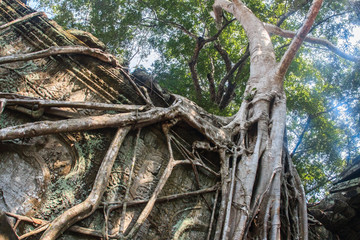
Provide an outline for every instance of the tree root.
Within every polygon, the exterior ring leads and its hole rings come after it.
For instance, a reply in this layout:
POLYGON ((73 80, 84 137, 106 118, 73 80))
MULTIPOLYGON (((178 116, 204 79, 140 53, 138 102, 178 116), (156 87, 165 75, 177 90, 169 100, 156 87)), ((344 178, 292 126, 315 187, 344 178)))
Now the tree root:
POLYGON ((44 231, 49 227, 49 223, 46 223, 33 230, 19 237, 19 240, 23 239, 27 239, 25 238, 35 235, 44 231))
MULTIPOLYGON (((242 238, 244 236, 266 236, 275 238, 279 237, 280 195, 280 175, 276 174, 281 166, 281 153, 275 152, 274 147, 278 142, 273 140, 283 136, 283 123, 269 123, 284 112, 281 98, 275 99, 271 110, 270 103, 267 99, 262 99, 252 104, 245 102, 241 108, 245 111, 238 114, 230 125, 239 126, 239 134, 234 141, 228 125, 222 128, 215 127, 209 118, 204 117, 197 106, 181 98, 177 98, 173 105, 167 108, 152 107, 144 112, 130 109, 128 113, 123 113, 54 121, 42 121, 0 129, 0 140, 36 136, 46 134, 86 130, 109 127, 118 127, 121 137, 116 137, 119 145, 131 127, 138 128, 162 122, 163 131, 166 138, 169 155, 169 161, 150 199, 139 201, 128 201, 128 193, 125 193, 124 201, 116 204, 110 203, 104 204, 105 226, 105 238, 133 239, 138 231, 148 218, 156 202, 205 193, 204 190, 164 197, 158 197, 177 164, 192 164, 197 188, 201 187, 196 166, 202 167, 216 176, 221 176, 221 201, 214 239, 242 238), (186 147, 174 137, 171 128, 179 121, 184 121, 204 135, 210 142, 195 142, 186 147), (204 163, 196 150, 196 148, 220 153, 220 174, 213 170, 204 163), (139 204, 146 204, 133 226, 127 230, 123 225, 127 207, 133 206, 139 204), (107 224, 111 211, 117 208, 122 208, 119 232, 109 236, 107 224), (173 154, 173 145, 177 147, 180 153, 184 156, 184 160, 175 160, 173 154), (262 226, 258 233, 249 232, 249 227, 258 224, 262 226), (249 113, 255 106, 259 111, 249 113), (269 120, 269 108, 273 118, 269 120), (272 236, 268 234, 271 228, 272 236), (232 160, 232 167, 228 166, 232 160)), ((90 215, 98 208, 110 174, 114 159, 120 146, 114 146, 114 140, 107 155, 112 154, 111 159, 106 156, 98 172, 93 189, 87 199, 82 203, 66 211, 54 220, 41 238, 47 240, 54 239, 73 224, 90 215)), ((208 204, 211 214, 208 237, 210 238, 216 210, 217 195, 213 208, 208 204)), ((43 99, 40 103, 30 99, 17 98, 12 104, 22 103, 26 106, 33 104, 47 103, 43 99)), ((133 169, 136 159, 135 149, 131 169, 133 169)), ((130 176, 126 192, 130 189, 132 176, 130 176)), ((31 234, 36 233, 47 227, 42 225, 41 229, 34 230, 31 234)), ((48 104, 66 104, 63 102, 53 101, 48 104)), ((12 102, 11 96, 4 100, 12 102)), ((296 217, 297 213, 289 213, 296 217)))
POLYGON ((42 58, 64 54, 78 54, 90 56, 99 59, 100 61, 108 63, 116 67, 120 67, 121 66, 114 56, 103 51, 99 49, 91 48, 83 46, 53 46, 47 49, 29 53, 21 54, 15 54, 13 55, 0 57, 0 64, 10 63, 15 62, 32 60, 42 58))
POLYGON ((30 137, 49 134, 89 130, 110 127, 123 127, 138 124, 149 125, 153 123, 173 118, 178 115, 178 111, 173 111, 177 108, 175 106, 168 108, 154 108, 148 111, 139 113, 138 112, 122 113, 112 115, 108 114, 97 116, 84 117, 79 119, 71 119, 55 121, 42 121, 33 123, 29 123, 17 126, 0 129, 0 140, 8 140, 17 138, 30 137))
POLYGON ((127 185, 125 194, 124 199, 124 203, 122 209, 122 213, 120 223, 120 227, 119 231, 123 233, 124 231, 125 233, 125 227, 124 222, 125 224, 126 213, 127 203, 129 199, 129 192, 131 187, 132 181, 132 176, 134 171, 136 160, 136 151, 137 147, 141 129, 139 129, 136 136, 136 141, 134 147, 133 157, 130 171, 128 179, 128 185, 127 185))
POLYGON ((93 213, 97 208, 105 191, 111 171, 113 165, 121 145, 130 128, 129 127, 125 128, 120 128, 117 132, 109 148, 99 169, 91 192, 85 201, 67 210, 53 221, 43 235, 42 234, 41 240, 50 240, 55 239, 63 232, 73 224, 85 218, 93 213))
POLYGON ((215 212, 217 207, 217 203, 219 194, 219 189, 217 189, 215 196, 214 202, 213 204, 213 208, 210 221, 209 225, 208 234, 206 240, 210 240, 211 239, 211 235, 213 226, 213 224, 215 217, 215 212))
POLYGON ((0 93, 0 101, 4 103, 7 106, 18 105, 36 107, 40 108, 47 107, 56 107, 77 108, 92 109, 99 110, 103 110, 123 112, 136 111, 142 111, 147 107, 142 105, 133 105, 113 104, 93 102, 79 102, 63 101, 47 100, 32 98, 27 99, 21 98, 17 98, 13 95, 0 93))
POLYGON ((215 232, 214 240, 218 240, 220 239, 224 221, 225 217, 225 213, 227 204, 226 200, 228 196, 229 187, 228 184, 228 175, 229 163, 228 158, 227 158, 225 149, 220 149, 219 151, 220 157, 220 161, 221 167, 220 171, 221 177, 221 201, 218 218, 217 219, 216 231, 215 232))
MULTIPOLYGON (((208 188, 190 192, 176 194, 165 196, 159 197, 156 199, 156 203, 166 202, 183 198, 195 196, 202 194, 211 193, 217 191, 219 188, 219 184, 217 184, 213 186, 208 188)), ((122 208, 124 203, 123 201, 118 201, 120 202, 107 202, 102 204, 105 205, 114 205, 109 207, 113 210, 120 208, 122 208)), ((128 207, 131 207, 139 205, 148 203, 149 199, 147 200, 136 200, 128 201, 127 204, 128 207)))
POLYGON ((154 104, 153 104, 151 99, 147 92, 146 87, 145 90, 145 96, 143 93, 140 89, 138 85, 134 82, 133 78, 121 67, 119 68, 123 75, 127 78, 129 82, 134 88, 139 95, 145 102, 147 105, 148 106, 154 107, 154 104))
POLYGON ((226 239, 227 234, 228 235, 231 228, 229 224, 230 220, 230 216, 233 203, 234 188, 235 182, 236 164, 238 156, 236 149, 234 149, 234 152, 232 158, 232 164, 230 180, 230 187, 228 195, 226 211, 225 212, 225 217, 223 226, 224 226, 223 230, 222 239, 226 239))
MULTIPOLYGON (((140 127, 169 119, 178 119, 177 115, 186 122, 194 126, 198 126, 200 131, 209 134, 208 138, 212 139, 219 129, 213 127, 208 123, 194 110, 189 116, 188 111, 194 105, 186 103, 179 99, 175 104, 168 108, 153 108, 145 112, 138 112, 133 110, 143 110, 145 106, 132 106, 126 110, 133 112, 108 115, 85 117, 78 119, 73 119, 53 121, 43 121, 6 128, 0 130, 1 139, 11 139, 19 137, 30 137, 39 135, 73 131, 77 131, 115 126, 120 127, 124 127, 122 131, 123 139, 129 130, 128 126, 136 124, 140 127)), ((172 122, 163 124, 163 130, 167 139, 170 158, 169 162, 151 198, 147 201, 144 209, 140 215, 136 223, 125 237, 127 239, 131 239, 150 214, 155 202, 174 199, 214 191, 214 188, 160 198, 158 196, 171 174, 174 167, 179 164, 192 164, 196 177, 197 173, 195 166, 201 166, 217 176, 220 175, 208 167, 192 153, 185 148, 181 151, 187 159, 183 160, 175 160, 173 156, 171 143, 172 137, 169 131, 171 126, 175 125, 177 121, 172 122)), ((43 235, 41 239, 54 239, 74 223, 88 216, 94 212, 98 205, 106 186, 107 178, 113 164, 106 164, 104 162, 113 161, 106 156, 100 169, 92 191, 87 199, 82 203, 66 211, 52 222, 43 235), (106 170, 102 170, 103 166, 108 166, 106 170), (98 183, 98 178, 102 179, 101 183, 98 183)), ((71 107, 99 108, 123 110, 122 106, 110 104, 74 103, 59 101, 52 101, 35 99, 14 95, 4 94, 2 96, 7 105, 33 105, 50 107, 54 106, 71 107)), ((129 202, 125 201, 121 206, 126 213, 126 206, 142 203, 140 202, 129 202)), ((43 226, 25 236, 31 235, 45 230, 48 226, 43 226)), ((112 209, 117 207, 111 206, 105 215, 106 222, 112 209)), ((197 177, 198 187, 200 187, 199 178, 197 177)), ((117 148, 112 145, 109 149, 117 148)), ((104 238, 108 238, 107 231, 104 238)), ((123 237, 123 233, 118 234, 123 237)))
MULTIPOLYGON (((284 138, 286 109, 284 87, 284 77, 292 61, 314 22, 323 0, 313 0, 307 18, 278 64, 270 36, 265 26, 245 5, 241 0, 215 0, 214 9, 218 33, 207 39, 198 38, 180 25, 175 25, 196 40, 196 46, 189 64, 191 75, 194 82, 197 99, 201 98, 201 89, 196 68, 199 51, 208 43, 216 40, 229 21, 224 24, 220 23, 223 19, 222 9, 234 15, 243 27, 249 42, 250 66, 250 74, 245 93, 245 99, 234 119, 225 126, 216 123, 195 104, 175 96, 175 103, 168 108, 154 107, 147 90, 143 93, 114 57, 100 50, 81 46, 53 47, 36 52, 0 57, 0 64, 24 61, 64 54, 80 54, 90 56, 119 68, 138 94, 151 110, 138 113, 139 109, 129 109, 130 113, 96 116, 50 122, 44 121, 0 129, 0 140, 29 137, 47 134, 88 130, 115 126, 119 129, 99 169, 92 191, 85 201, 64 212, 51 223, 41 239, 54 239, 76 222, 90 215, 97 209, 105 190, 112 167, 121 144, 131 126, 138 128, 174 119, 181 120, 197 130, 214 145, 220 155, 222 197, 214 239, 280 239, 282 235, 280 227, 280 215, 285 212, 286 220, 284 226, 290 236, 307 240, 307 217, 304 191, 289 157, 284 160, 282 151, 284 138), (281 200, 285 201, 286 210, 282 209, 281 200), (278 174, 281 168, 283 174, 278 174), (294 223, 295 227, 289 226, 294 223)), ((125 229, 122 224, 118 238, 133 239, 150 214, 174 168, 178 164, 192 164, 196 182, 200 187, 196 164, 205 166, 200 158, 196 159, 194 154, 189 154, 182 148, 186 160, 175 160, 171 143, 172 137, 169 131, 174 123, 163 123, 163 131, 167 141, 169 160, 150 198, 131 229, 125 229)), ((222 95, 221 84, 229 83, 229 90, 220 102, 220 108, 230 99, 233 92, 230 79, 223 78, 218 91, 222 95)), ((190 222, 177 229, 175 237, 179 237, 188 228, 206 225, 196 219, 194 224, 190 222)), ((130 204, 127 197, 131 182, 131 175, 123 203, 119 206, 123 207, 122 221, 130 204)), ((220 45, 218 50, 227 64, 228 73, 232 72, 229 57, 222 54, 220 45)), ((20 100, 11 104, 40 105, 44 102, 31 103, 20 100)), ((211 229, 216 205, 216 199, 212 212, 209 229, 211 229)), ((29 15, 9 23, 10 25, 33 16, 29 15)), ((0 111, 5 107, 7 100, 1 100, 0 111)), ((47 226, 42 226, 31 233, 38 232, 47 226)), ((214 89, 212 89, 212 98, 214 98, 214 89)), ((37 112, 40 116, 43 110, 37 112)), ((107 223, 108 213, 105 217, 107 223)))
POLYGON ((4 99, 0 99, 0 117, 1 115, 4 110, 6 105, 6 101, 4 99))
POLYGON ((168 164, 163 173, 151 197, 143 210, 137 220, 135 224, 131 229, 127 235, 123 237, 125 237, 125 239, 132 239, 150 214, 152 210, 158 196, 165 185, 173 170, 175 166, 181 162, 174 159, 173 154, 173 152, 171 144, 171 138, 169 135, 169 130, 173 123, 166 123, 164 124, 163 125, 163 131, 166 137, 169 154, 169 160, 168 164))
POLYGON ((197 111, 199 108, 195 106, 192 102, 184 100, 183 98, 178 98, 170 107, 166 108, 154 107, 147 111, 143 112, 132 111, 128 113, 110 114, 106 114, 98 116, 89 116, 76 119, 72 119, 53 121, 41 121, 33 123, 29 123, 11 127, 0 129, 0 140, 9 140, 17 138, 33 137, 36 136, 57 133, 90 130, 111 127, 122 127, 129 126, 144 127, 156 123, 179 118, 187 123, 196 129, 212 142, 218 145, 225 146, 231 143, 231 137, 228 130, 216 127, 210 122, 202 117, 197 111))
POLYGON ((0 26, 0 30, 2 30, 15 24, 21 22, 25 21, 32 18, 36 16, 46 16, 44 12, 36 12, 29 14, 22 17, 14 20, 5 24, 4 24, 0 26))
MULTIPOLYGON (((208 188, 195 191, 176 194, 160 197, 155 198, 155 203, 167 202, 184 198, 189 197, 201 195, 208 193, 212 193, 218 191, 220 186, 221 185, 217 184, 213 186, 208 188)), ((121 202, 109 202, 103 203, 105 212, 105 220, 107 220, 110 213, 115 210, 123 207, 125 203, 124 201, 119 201, 121 202)), ((134 200, 126 202, 127 207, 132 207, 140 205, 147 204, 148 203, 150 199, 146 200, 134 200)), ((118 235, 113 235, 107 237, 115 238, 119 238, 124 237, 120 234, 116 234, 118 235)), ((215 210, 216 208, 216 201, 215 199, 214 208, 215 210)), ((210 228, 214 220, 212 219, 211 221, 210 228)))
MULTIPOLYGON (((16 222, 14 228, 15 231, 17 227, 21 221, 22 221, 33 224, 34 225, 49 226, 47 225, 51 222, 44 220, 40 219, 16 214, 8 212, 5 213, 5 214, 18 220, 16 222)), ((102 238, 103 236, 101 232, 92 229, 81 227, 74 225, 67 229, 72 232, 78 233, 94 237, 97 237, 102 238)), ((19 239, 22 239, 29 236, 28 233, 22 235, 19 239)), ((30 232, 34 233, 30 235, 32 235, 37 234, 32 231, 30 232)), ((44 231, 45 229, 41 230, 44 231)))

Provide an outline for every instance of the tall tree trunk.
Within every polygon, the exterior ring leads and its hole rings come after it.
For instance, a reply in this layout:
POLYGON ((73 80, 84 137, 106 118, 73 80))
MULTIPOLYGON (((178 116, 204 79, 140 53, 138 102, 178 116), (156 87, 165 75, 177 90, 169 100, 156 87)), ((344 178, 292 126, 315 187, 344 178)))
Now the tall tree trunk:
POLYGON ((232 134, 235 141, 231 154, 226 155, 226 161, 232 162, 227 176, 223 176, 223 205, 224 209, 221 213, 216 234, 216 239, 280 239, 281 235, 288 239, 307 239, 307 218, 304 192, 301 185, 296 181, 290 180, 292 184, 288 184, 289 178, 297 179, 296 173, 292 166, 289 156, 283 150, 286 110, 286 99, 283 87, 284 76, 295 54, 308 32, 321 6, 322 1, 314 1, 304 25, 279 63, 276 62, 274 51, 270 37, 263 24, 240 0, 234 0, 230 2, 226 0, 216 0, 214 6, 216 21, 221 21, 221 10, 223 9, 233 14, 241 23, 248 37, 250 45, 250 56, 251 60, 250 75, 244 95, 244 101, 234 119, 227 127, 231 129, 236 129, 232 134), (290 197, 289 185, 294 195, 290 197), (287 218, 281 218, 282 212, 287 218), (291 228, 295 224, 299 228, 291 228))

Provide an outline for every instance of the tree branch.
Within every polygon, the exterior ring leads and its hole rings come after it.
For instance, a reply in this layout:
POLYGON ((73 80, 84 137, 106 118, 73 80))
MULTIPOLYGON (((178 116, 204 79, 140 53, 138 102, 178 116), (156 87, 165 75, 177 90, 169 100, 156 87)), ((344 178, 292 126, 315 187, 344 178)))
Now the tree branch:
POLYGON ((276 75, 282 79, 283 79, 283 77, 286 73, 289 67, 297 52, 312 26, 319 11, 321 7, 323 0, 314 0, 311 7, 310 8, 305 21, 303 25, 298 31, 291 43, 287 51, 286 51, 279 64, 276 73, 276 75))
POLYGON ((82 102, 60 101, 53 100, 33 99, 15 99, 1 98, 1 92, 0 94, 0 101, 5 103, 7 107, 8 106, 16 105, 35 106, 39 108, 46 107, 55 107, 76 108, 93 109, 97 110, 120 111, 118 112, 140 111, 144 110, 146 106, 138 105, 133 105, 113 104, 93 102, 82 102))
POLYGON ((230 141, 230 137, 227 130, 216 127, 210 121, 214 119, 204 118, 202 114, 203 110, 192 102, 174 94, 175 101, 173 105, 167 108, 154 107, 146 112, 136 112, 113 114, 106 114, 98 116, 90 116, 76 119, 72 119, 53 121, 41 121, 33 123, 29 123, 0 129, 0 140, 9 140, 17 138, 32 137, 42 135, 69 132, 89 130, 112 127, 122 127, 129 126, 142 127, 167 120, 179 117, 180 118, 206 136, 211 142, 219 144, 228 144, 230 141))
POLYGON ((284 21, 289 17, 297 12, 300 9, 291 9, 291 10, 282 15, 281 16, 280 18, 276 24, 276 26, 281 26, 284 21))
POLYGON ((35 12, 30 14, 29 14, 22 17, 14 20, 5 24, 4 24, 0 26, 0 30, 2 30, 10 26, 20 22, 25 21, 36 16, 42 16, 46 17, 45 13, 43 12, 35 12))
POLYGON ((299 137, 296 145, 292 152, 291 151, 290 157, 293 158, 293 157, 301 143, 305 134, 307 131, 310 125, 311 119, 312 119, 311 116, 308 116, 307 120, 302 132, 301 133, 299 137))
MULTIPOLYGON (((347 60, 354 62, 360 62, 360 58, 355 56, 350 55, 343 52, 329 41, 325 39, 318 38, 310 36, 306 36, 308 37, 305 37, 304 41, 309 43, 322 45, 337 55, 347 60)), ((274 34, 287 38, 294 38, 296 35, 296 33, 292 31, 282 29, 274 25, 266 23, 264 23, 266 29, 269 33, 274 34)))
MULTIPOLYGON (((190 37, 196 40, 196 44, 193 55, 192 56, 188 63, 190 69, 191 77, 193 81, 197 99, 199 102, 202 98, 202 90, 200 84, 198 73, 196 68, 197 64, 198 57, 201 50, 207 43, 212 42, 218 39, 218 38, 222 32, 229 24, 235 20, 235 19, 228 21, 218 29, 218 32, 214 35, 210 37, 205 39, 191 32, 182 25, 177 23, 166 21, 160 19, 156 19, 159 21, 163 22, 163 23, 171 25, 177 28, 183 32, 190 37)), ((208 75, 208 79, 211 84, 211 76, 208 75)))
POLYGON ((164 123, 162 127, 164 133, 166 137, 169 154, 169 161, 160 178, 157 185, 152 194, 152 195, 136 221, 136 222, 129 232, 125 237, 125 239, 132 239, 135 237, 134 236, 145 221, 150 214, 160 193, 171 175, 174 168, 177 164, 181 162, 174 159, 173 152, 171 144, 171 138, 169 134, 170 127, 172 126, 172 123, 164 123))
POLYGON ((237 86, 236 82, 232 83, 234 82, 229 81, 228 86, 226 90, 224 95, 223 95, 219 104, 219 108, 222 109, 224 109, 231 101, 234 98, 235 94, 235 90, 237 86))
POLYGON ((179 111, 174 111, 176 107, 171 107, 169 108, 154 108, 148 111, 139 113, 137 112, 113 114, 114 115, 108 114, 97 116, 93 116, 76 119, 72 119, 53 121, 42 121, 31 123, 0 129, 0 140, 8 140, 17 138, 30 137, 49 134, 59 133, 88 130, 110 127, 122 127, 137 124, 149 124, 160 121, 175 118, 179 111))
POLYGON ((243 66, 250 55, 249 49, 248 46, 245 53, 241 58, 227 73, 222 79, 219 84, 216 98, 217 102, 220 103, 225 90, 224 91, 225 84, 233 75, 238 68, 239 70, 237 71, 240 71, 243 66))
POLYGON ((310 113, 309 115, 306 122, 302 132, 301 133, 299 137, 296 145, 292 152, 291 152, 290 156, 292 159, 297 150, 302 142, 303 138, 305 134, 309 128, 310 126, 311 120, 315 119, 323 114, 327 113, 343 105, 343 103, 341 103, 337 105, 332 107, 331 108, 326 110, 327 111, 322 111, 312 115, 310 113))
POLYGON ((232 64, 231 60, 228 53, 227 53, 225 49, 223 49, 220 43, 215 43, 214 45, 215 49, 216 49, 223 59, 225 63, 225 66, 228 73, 231 70, 232 64))
MULTIPOLYGON (((239 80, 242 69, 245 64, 245 61, 241 61, 241 64, 238 66, 236 75, 235 76, 232 82, 230 77, 228 80, 228 85, 225 92, 221 98, 219 105, 220 110, 221 109, 224 109, 231 101, 235 96, 235 89, 237 88, 237 84, 239 80)), ((246 54, 248 58, 249 55, 248 48, 246 54)), ((238 64, 240 61, 237 63, 238 64)))
POLYGON ((220 28, 216 34, 211 37, 210 37, 206 39, 205 38, 205 43, 211 42, 217 40, 220 35, 225 28, 234 21, 237 19, 231 19, 230 21, 226 21, 226 23, 220 27, 220 28))
MULTIPOLYGON (((210 96, 211 101, 215 102, 216 100, 216 94, 215 83, 214 78, 215 68, 213 60, 213 59, 210 55, 211 68, 211 72, 207 74, 207 78, 209 82, 209 86, 210 96)), ((1 108, 0 110, 1 112, 1 108)))
POLYGON ((310 33, 318 26, 322 24, 330 19, 334 17, 340 16, 351 12, 352 11, 345 11, 347 12, 343 12, 329 16, 325 18, 318 22, 314 23, 314 24, 310 30, 309 33, 310 33))
MULTIPOLYGON (((156 199, 156 203, 166 202, 183 198, 195 196, 207 193, 216 192, 219 188, 219 184, 215 184, 214 186, 207 188, 199 190, 182 193, 181 193, 170 195, 159 197, 156 199)), ((132 200, 127 202, 127 206, 130 207, 145 204, 150 200, 148 199, 146 200, 132 200)), ((110 205, 115 205, 110 207, 113 210, 118 208, 122 208, 124 203, 126 202, 120 201, 116 202, 107 202, 103 204, 110 205)))
MULTIPOLYGON (((214 46, 217 51, 221 56, 225 63, 225 67, 228 74, 231 71, 232 67, 232 63, 228 53, 222 47, 220 43, 215 43, 214 46)), ((219 82, 218 91, 216 95, 216 99, 215 99, 217 104, 220 104, 222 97, 223 97, 224 89, 225 82, 223 81, 219 82)), ((233 76, 232 75, 228 77, 230 78, 229 79, 233 76)), ((220 108, 222 109, 221 106, 220 108)))
POLYGON ((304 1, 301 5, 297 6, 289 11, 282 15, 279 20, 276 24, 276 26, 280 27, 282 24, 286 19, 294 14, 303 7, 307 5, 309 1, 310 0, 305 0, 307 1, 304 1))
POLYGON ((160 21, 166 24, 167 24, 171 25, 177 28, 183 32, 190 37, 194 39, 197 39, 198 36, 195 34, 191 32, 182 25, 177 23, 168 21, 164 21, 160 19, 157 19, 160 21))
POLYGON ((42 58, 62 54, 78 54, 90 56, 98 59, 103 62, 105 62, 117 67, 121 66, 114 56, 110 54, 106 53, 99 49, 91 48, 83 46, 53 46, 47 49, 29 53, 22 54, 18 54, 7 56, 0 57, 0 64, 10 63, 20 61, 25 61, 42 58))
POLYGON ((195 89, 197 98, 199 100, 201 100, 202 96, 202 90, 199 81, 199 79, 196 67, 199 54, 202 48, 208 43, 217 40, 221 33, 234 19, 233 20, 226 22, 218 31, 215 35, 206 39, 199 37, 196 38, 196 46, 194 50, 194 53, 191 59, 188 64, 190 69, 192 79, 193 79, 195 89))
POLYGON ((200 50, 204 47, 205 43, 205 41, 204 39, 199 37, 199 38, 196 39, 196 46, 194 50, 194 53, 191 59, 188 64, 189 66, 195 89, 197 100, 200 101, 202 97, 202 90, 200 84, 198 75, 196 67, 199 54, 200 50))

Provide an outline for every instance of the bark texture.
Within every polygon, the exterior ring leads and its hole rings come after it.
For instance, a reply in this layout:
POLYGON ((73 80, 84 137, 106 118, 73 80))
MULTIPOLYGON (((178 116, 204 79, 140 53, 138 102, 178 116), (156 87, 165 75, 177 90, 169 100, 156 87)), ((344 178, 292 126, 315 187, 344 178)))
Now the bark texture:
POLYGON ((224 0, 216 0, 214 6, 214 11, 217 22, 221 21, 221 9, 232 13, 241 23, 249 39, 250 63, 250 75, 245 92, 245 99, 234 119, 227 127, 231 129, 238 129, 233 133, 237 140, 236 150, 227 158, 232 160, 231 173, 226 177, 230 180, 223 180, 223 194, 226 193, 228 197, 227 201, 223 199, 224 212, 222 218, 224 222, 217 226, 216 239, 276 239, 283 238, 292 239, 308 239, 307 216, 305 204, 305 195, 300 182, 291 162, 289 155, 282 151, 284 144, 286 101, 283 86, 283 78, 292 60, 311 27, 320 8, 322 1, 314 1, 302 28, 298 32, 281 60, 277 63, 269 34, 261 21, 239 0, 230 1, 224 0), (291 225, 297 225, 296 229, 291 225))

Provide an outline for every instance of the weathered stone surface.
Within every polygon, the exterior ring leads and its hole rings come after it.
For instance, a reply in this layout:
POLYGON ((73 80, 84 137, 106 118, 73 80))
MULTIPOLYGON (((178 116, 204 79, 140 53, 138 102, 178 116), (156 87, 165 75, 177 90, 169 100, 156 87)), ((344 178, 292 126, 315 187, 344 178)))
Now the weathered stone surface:
POLYGON ((5 214, 5 213, 0 210, 0 239, 3 240, 15 240, 19 239, 17 237, 13 231, 11 226, 5 214))
MULTIPOLYGON (((329 195, 318 204, 309 208, 310 214, 325 227, 329 231, 336 235, 339 239, 354 240, 360 239, 360 179, 358 176, 359 162, 355 162, 350 166, 341 174, 331 190, 329 195)), ((322 239, 320 238, 312 238, 315 239, 322 239)), ((327 231, 323 229, 322 232, 327 231)))
MULTIPOLYGON (((0 142, 0 210, 51 220, 67 209, 83 201, 88 195, 101 162, 114 134, 113 128, 93 131, 79 132, 0 142)), ((122 69, 115 68, 90 57, 71 55, 62 55, 29 61, 0 65, 0 92, 15 93, 30 97, 58 100, 144 104, 122 69)), ((107 202, 122 201, 128 181, 134 152, 136 156, 136 160, 130 194, 130 200, 144 200, 150 197, 169 160, 169 153, 164 135, 159 124, 141 130, 137 146, 135 147, 137 129, 131 132, 123 143, 113 168, 108 186, 102 201, 107 202)), ((156 204, 149 217, 134 239, 204 239, 208 228, 215 192, 156 204)), ((37 16, 25 22, 19 23, 0 31, 0 56, 37 51, 52 46, 85 45, 89 42, 64 30, 54 22, 43 16, 37 16)), ((193 167, 179 164, 175 169, 160 195, 163 196, 191 191, 213 186, 218 179, 207 172, 199 169, 199 186, 195 179, 193 167)), ((57 119, 61 117, 47 114, 41 115, 36 105, 23 108, 12 109, 6 108, 0 116, 0 128, 45 119, 57 119)), ((176 159, 186 159, 182 148, 191 151, 192 142, 205 139, 197 132, 181 122, 172 129, 174 155, 176 159)), ((16 0, 5 0, 0 2, 0 25, 34 12, 16 0)), ((105 228, 103 209, 99 209, 94 214, 80 222, 79 225, 101 231, 105 228)), ((140 85, 148 88, 148 92, 156 106, 168 106, 172 99, 154 86, 150 87, 140 81, 140 85)), ((133 226, 144 205, 128 206, 126 215, 125 226, 133 226)), ((109 217, 109 230, 114 233, 118 230, 122 209, 113 210, 109 217)), ((214 153, 205 153, 203 157, 213 165, 214 170, 219 171, 218 155, 214 153)), ((58 239, 92 239, 91 237, 67 233, 58 239)), ((100 114, 104 111, 65 109, 78 114, 100 114)), ((24 223, 17 230, 20 235, 34 227, 24 223)))
POLYGON ((103 43, 98 39, 90 33, 81 30, 75 29, 69 29, 68 32, 82 41, 88 46, 92 48, 98 48, 102 50, 106 50, 106 47, 104 43, 103 43))

